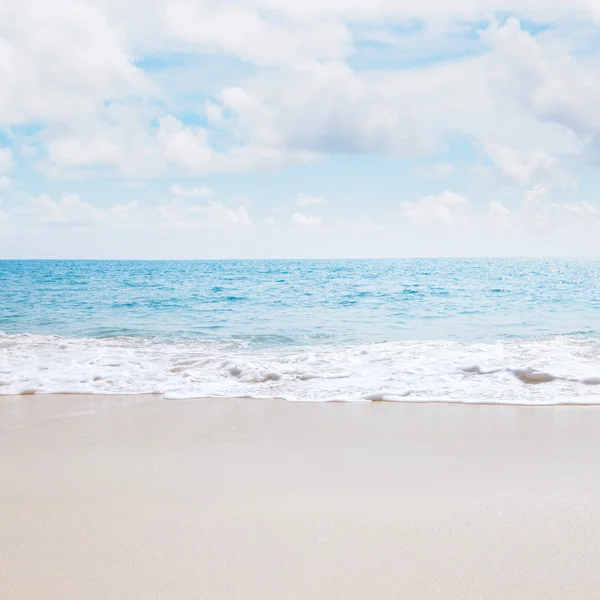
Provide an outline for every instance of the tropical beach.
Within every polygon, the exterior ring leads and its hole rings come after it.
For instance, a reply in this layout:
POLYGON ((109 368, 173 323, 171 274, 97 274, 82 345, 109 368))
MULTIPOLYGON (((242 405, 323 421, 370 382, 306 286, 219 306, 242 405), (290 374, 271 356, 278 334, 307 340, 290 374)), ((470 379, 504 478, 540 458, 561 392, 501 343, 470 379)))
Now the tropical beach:
POLYGON ((0 600, 595 600, 600 598, 600 136, 600 2, 594 0, 424 0, 332 0, 0 0, 0 600))
POLYGON ((405 403, 311 404, 257 399, 169 400, 155 397, 25 396, 1 398, 0 407, 0 531, 1 596, 19 599, 274 598, 306 599, 310 598, 519 599, 529 597, 589 599, 600 586, 596 557, 600 551, 600 486, 598 482, 600 407, 530 407, 409 404, 405 403))
POLYGON ((598 483, 600 416, 597 356, 600 322, 596 308, 597 261, 569 259, 388 259, 339 261, 0 261, 0 326, 0 544, 2 595, 12 599, 85 599, 375 598, 454 599, 590 598, 600 586, 595 558, 600 550, 600 487, 598 483))

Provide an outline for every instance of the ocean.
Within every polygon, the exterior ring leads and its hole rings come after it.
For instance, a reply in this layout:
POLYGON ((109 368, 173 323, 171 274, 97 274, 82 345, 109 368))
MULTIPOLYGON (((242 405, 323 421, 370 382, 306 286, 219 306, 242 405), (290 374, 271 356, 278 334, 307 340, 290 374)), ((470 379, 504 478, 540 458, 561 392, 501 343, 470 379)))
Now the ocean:
POLYGON ((600 403, 600 260, 470 259, 382 260, 143 261, 0 261, 0 395, 59 393, 121 394, 152 393, 171 398, 232 397, 269 397, 295 401, 389 401, 531 404, 600 403))

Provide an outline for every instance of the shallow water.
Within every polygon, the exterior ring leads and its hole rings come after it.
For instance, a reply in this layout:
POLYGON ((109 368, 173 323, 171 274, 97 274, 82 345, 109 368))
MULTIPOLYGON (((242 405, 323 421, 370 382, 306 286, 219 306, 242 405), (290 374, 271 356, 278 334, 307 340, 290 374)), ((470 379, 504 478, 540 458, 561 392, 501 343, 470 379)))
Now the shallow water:
POLYGON ((282 261, 188 261, 177 262, 125 261, 0 261, 0 346, 0 394, 58 392, 126 393, 155 392, 178 397, 225 396, 280 397, 292 400, 388 400, 530 403, 600 402, 600 298, 600 262, 595 260, 482 260, 418 259, 412 260, 282 261))

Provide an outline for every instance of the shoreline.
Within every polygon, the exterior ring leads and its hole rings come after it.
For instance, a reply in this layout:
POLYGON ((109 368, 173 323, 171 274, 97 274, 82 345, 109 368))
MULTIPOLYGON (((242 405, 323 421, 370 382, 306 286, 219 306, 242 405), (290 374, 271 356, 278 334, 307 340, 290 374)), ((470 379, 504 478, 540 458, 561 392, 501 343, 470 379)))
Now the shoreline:
POLYGON ((305 403, 243 399, 167 400, 153 396, 47 396, 0 397, 0 540, 1 594, 14 600, 177 599, 320 600, 324 598, 446 600, 469 597, 504 600, 531 598, 587 600, 600 590, 596 556, 600 555, 599 407, 389 403, 305 403))
POLYGON ((103 392, 84 393, 80 392, 26 392, 19 394, 0 394, 0 402, 5 401, 16 402, 24 398, 41 398, 64 397, 85 399, 90 398, 124 398, 161 400, 167 402, 233 401, 254 402, 281 402, 291 404, 320 405, 335 404, 345 405, 398 404, 433 406, 438 405, 461 406, 541 408, 546 407, 581 407, 600 407, 600 398, 586 402, 578 398, 573 400, 542 402, 508 402, 477 400, 449 400, 443 399, 437 400, 431 399, 417 400, 405 398, 392 400, 383 398, 366 398, 358 400, 346 400, 342 399, 320 400, 291 399, 277 396, 269 397, 261 396, 257 397, 247 396, 187 396, 183 397, 173 396, 163 393, 155 393, 123 392, 119 393, 103 392))
POLYGON ((174 399, 243 397, 278 398, 292 402, 442 402, 478 404, 563 405, 600 405, 600 381, 597 362, 598 340, 586 337, 554 337, 502 340, 492 343, 480 343, 434 340, 354 344, 317 344, 306 346, 268 344, 255 346, 223 341, 161 342, 144 338, 70 338, 21 335, 0 340, 3 349, 0 361, 0 395, 43 395, 54 392, 105 395, 151 393, 174 399))

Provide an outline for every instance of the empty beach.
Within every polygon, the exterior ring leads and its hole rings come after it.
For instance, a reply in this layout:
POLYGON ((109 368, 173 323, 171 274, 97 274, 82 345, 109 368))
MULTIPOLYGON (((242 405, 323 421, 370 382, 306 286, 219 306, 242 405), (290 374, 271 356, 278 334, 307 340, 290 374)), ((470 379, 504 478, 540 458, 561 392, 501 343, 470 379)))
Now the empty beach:
POLYGON ((600 445, 600 407, 535 407, 391 403, 291 403, 278 400, 169 400, 156 396, 47 396, 0 397, 0 596, 13 599, 266 599, 400 598, 423 599, 586 599, 596 596, 600 587, 597 558, 600 554, 600 445))

